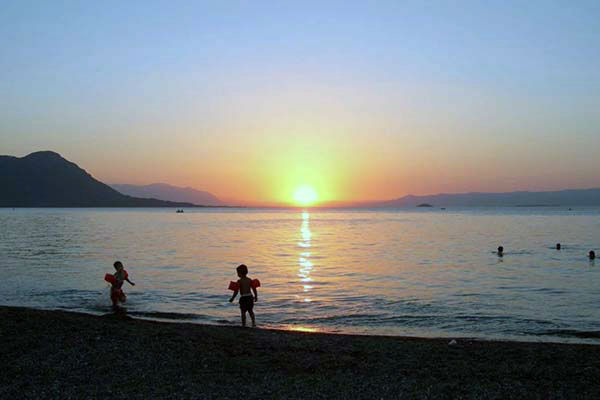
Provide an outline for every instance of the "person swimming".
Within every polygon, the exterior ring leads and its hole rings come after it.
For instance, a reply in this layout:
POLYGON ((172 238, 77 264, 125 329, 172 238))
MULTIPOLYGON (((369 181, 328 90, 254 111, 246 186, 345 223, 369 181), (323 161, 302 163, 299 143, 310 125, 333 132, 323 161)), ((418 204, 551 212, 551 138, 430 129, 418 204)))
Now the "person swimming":
POLYGON ((594 260, 596 258, 595 253, 595 251, 591 250, 590 249, 588 256, 590 260, 594 260))
POLYGON ((499 246, 497 249, 497 250, 496 254, 500 257, 504 256, 503 255, 503 250, 504 250, 503 246, 499 246))
POLYGON ((561 245, 562 244, 558 243, 556 245, 556 250, 561 250, 561 245))

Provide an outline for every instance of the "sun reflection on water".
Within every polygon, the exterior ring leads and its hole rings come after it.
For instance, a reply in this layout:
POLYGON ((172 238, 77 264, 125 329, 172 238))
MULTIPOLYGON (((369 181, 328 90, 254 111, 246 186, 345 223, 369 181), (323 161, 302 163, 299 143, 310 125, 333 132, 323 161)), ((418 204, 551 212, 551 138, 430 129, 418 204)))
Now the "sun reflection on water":
MULTIPOLYGON (((299 265, 298 276, 302 284, 304 294, 307 296, 313 288, 313 285, 306 284, 313 281, 312 277, 310 276, 314 266, 310 260, 311 252, 306 250, 299 253, 299 265)), ((308 250, 311 246, 311 241, 312 237, 309 225, 310 214, 306 210, 302 214, 302 222, 300 231, 302 240, 298 244, 298 246, 308 250)), ((307 297, 304 297, 304 302, 312 302, 311 298, 307 297)))
POLYGON ((305 332, 312 333, 319 332, 319 329, 313 327, 297 326, 289 326, 288 325, 287 330, 292 331, 305 332))

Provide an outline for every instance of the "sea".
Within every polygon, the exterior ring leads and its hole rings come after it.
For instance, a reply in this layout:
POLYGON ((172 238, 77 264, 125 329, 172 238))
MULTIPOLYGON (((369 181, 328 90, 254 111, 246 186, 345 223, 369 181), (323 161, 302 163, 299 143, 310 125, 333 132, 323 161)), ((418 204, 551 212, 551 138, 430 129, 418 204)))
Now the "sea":
POLYGON ((191 208, 180 214, 169 208, 143 209, 0 209, 0 305, 66 310, 100 315, 110 313, 109 284, 103 280, 104 274, 114 272, 113 262, 121 260, 136 286, 125 285, 127 313, 136 318, 234 326, 240 323, 238 302, 230 303, 229 282, 237 279, 235 267, 243 263, 249 267, 249 277, 261 280, 255 311, 259 327, 314 332, 379 335, 593 343, 600 343, 600 260, 588 260, 588 250, 600 251, 600 208, 566 207, 452 208, 431 208, 399 209, 277 209, 191 208), (494 251, 500 244, 505 250, 501 258, 494 251))

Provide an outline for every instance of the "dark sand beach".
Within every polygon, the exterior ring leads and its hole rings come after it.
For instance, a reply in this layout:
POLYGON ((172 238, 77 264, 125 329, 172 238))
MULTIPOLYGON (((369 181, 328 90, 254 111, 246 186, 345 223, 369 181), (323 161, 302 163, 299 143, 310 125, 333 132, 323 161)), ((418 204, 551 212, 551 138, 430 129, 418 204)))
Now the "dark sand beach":
POLYGON ((385 398, 455 398, 478 399, 532 398, 547 399, 600 397, 600 346, 593 345, 480 341, 462 340, 451 346, 448 339, 432 339, 321 334, 137 320, 110 315, 98 316, 58 311, 45 311, 0 306, 1 363, 0 398, 107 398, 116 399, 185 398, 209 399, 302 398, 376 399, 385 398))

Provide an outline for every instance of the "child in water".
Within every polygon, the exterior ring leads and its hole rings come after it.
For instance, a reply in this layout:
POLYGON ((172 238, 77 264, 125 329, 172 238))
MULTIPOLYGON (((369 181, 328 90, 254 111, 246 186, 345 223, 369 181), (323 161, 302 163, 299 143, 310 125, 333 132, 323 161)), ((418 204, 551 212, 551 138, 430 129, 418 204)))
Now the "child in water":
POLYGON ((238 285, 229 301, 232 302, 240 291, 240 295, 239 306, 240 306, 241 314, 242 326, 246 327, 246 312, 248 312, 252 321, 252 327, 256 327, 255 316, 253 309, 254 304, 258 299, 257 290, 251 279, 247 277, 248 269, 246 265, 242 264, 236 268, 237 274, 240 279, 237 281, 238 285), (253 292, 253 296, 251 292, 253 292))
POLYGON ((118 302, 125 303, 126 299, 126 296, 122 289, 124 281, 127 281, 130 285, 135 286, 135 283, 129 280, 127 271, 124 269, 123 265, 120 261, 116 261, 113 265, 116 271, 113 275, 115 279, 111 285, 111 298, 113 309, 118 310, 119 308, 118 302))

